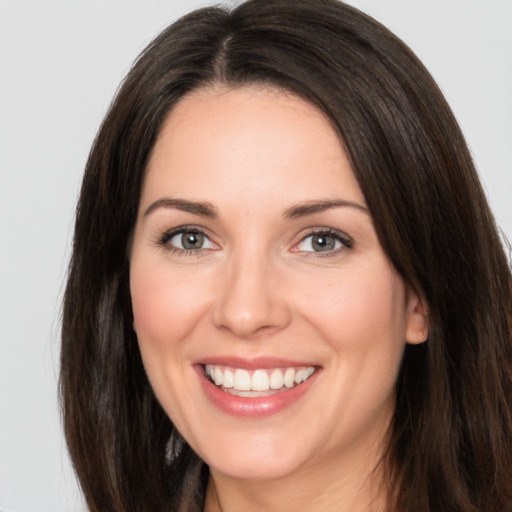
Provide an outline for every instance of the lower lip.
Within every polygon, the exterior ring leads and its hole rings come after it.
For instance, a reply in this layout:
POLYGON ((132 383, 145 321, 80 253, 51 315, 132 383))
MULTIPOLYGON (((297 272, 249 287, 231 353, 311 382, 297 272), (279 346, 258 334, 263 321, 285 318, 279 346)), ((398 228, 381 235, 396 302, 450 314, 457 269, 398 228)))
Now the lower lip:
POLYGON ((204 373, 204 367, 201 365, 198 370, 201 385, 208 399, 219 409, 224 412, 233 416, 253 418, 269 416, 280 412, 289 407, 296 402, 309 390, 317 375, 318 371, 316 372, 304 382, 290 389, 283 391, 279 391, 271 395, 258 397, 242 397, 233 395, 220 389, 207 379, 204 373))

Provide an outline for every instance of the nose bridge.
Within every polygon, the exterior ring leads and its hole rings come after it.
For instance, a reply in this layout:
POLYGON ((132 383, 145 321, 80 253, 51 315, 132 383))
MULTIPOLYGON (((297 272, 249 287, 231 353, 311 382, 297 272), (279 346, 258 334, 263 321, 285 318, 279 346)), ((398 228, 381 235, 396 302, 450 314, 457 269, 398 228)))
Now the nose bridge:
POLYGON ((285 326, 289 320, 288 310, 286 301, 277 290, 279 283, 279 272, 271 256, 264 251, 246 248, 231 254, 226 263, 225 273, 221 277, 221 287, 215 307, 214 320, 217 326, 227 329, 240 338, 248 338, 277 330, 285 326))

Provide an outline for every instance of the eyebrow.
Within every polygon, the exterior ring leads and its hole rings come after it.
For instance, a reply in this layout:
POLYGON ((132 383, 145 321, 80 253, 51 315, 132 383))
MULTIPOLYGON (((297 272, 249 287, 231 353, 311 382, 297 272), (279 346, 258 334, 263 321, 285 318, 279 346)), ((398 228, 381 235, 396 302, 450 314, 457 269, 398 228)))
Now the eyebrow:
MULTIPOLYGON (((310 201, 299 203, 288 208, 283 213, 283 218, 288 219, 294 219, 322 212, 330 209, 342 207, 348 207, 355 208, 369 215, 368 208, 358 203, 345 200, 322 200, 320 201, 310 201)), ((143 215, 146 216, 157 209, 162 208, 175 208, 190 213, 210 218, 218 218, 218 211, 211 203, 205 202, 200 202, 174 198, 161 198, 151 204, 145 211, 143 215)))
POLYGON ((367 214, 370 213, 368 208, 358 203, 341 199, 337 200, 332 200, 310 201, 291 206, 284 211, 283 217, 287 219, 294 219, 326 211, 334 208, 345 207, 355 208, 367 214))
POLYGON ((146 216, 152 212, 160 208, 172 208, 184 211, 190 213, 210 218, 215 218, 219 216, 217 210, 211 203, 205 202, 199 202, 174 198, 161 198, 151 204, 145 211, 143 215, 146 216))

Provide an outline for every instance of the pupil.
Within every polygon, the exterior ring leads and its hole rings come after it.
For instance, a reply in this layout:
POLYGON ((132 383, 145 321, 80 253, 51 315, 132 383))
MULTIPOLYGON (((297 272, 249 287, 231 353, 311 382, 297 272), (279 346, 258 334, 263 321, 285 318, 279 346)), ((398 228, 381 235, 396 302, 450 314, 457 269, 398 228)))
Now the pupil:
POLYGON ((184 234, 182 238, 182 244, 185 249, 195 249, 200 248, 203 244, 204 237, 202 234, 195 232, 190 232, 184 234))
POLYGON ((333 237, 324 234, 314 235, 312 242, 313 248, 318 252, 322 251, 326 251, 334 249, 335 242, 333 237))

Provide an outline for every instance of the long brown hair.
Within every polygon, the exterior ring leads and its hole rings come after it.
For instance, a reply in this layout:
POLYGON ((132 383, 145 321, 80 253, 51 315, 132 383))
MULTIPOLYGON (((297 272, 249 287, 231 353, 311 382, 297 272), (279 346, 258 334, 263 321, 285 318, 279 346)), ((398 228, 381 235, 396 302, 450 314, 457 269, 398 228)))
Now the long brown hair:
POLYGON ((512 278, 507 258, 459 126, 432 78, 412 52, 382 25, 355 9, 334 0, 250 0, 231 10, 205 7, 182 18, 161 33, 139 57, 121 87, 99 131, 87 163, 77 211, 73 250, 64 302, 60 385, 65 433, 72 460, 91 511, 177 510, 181 502, 202 508, 207 470, 178 433, 156 400, 145 375, 133 329, 128 277, 128 253, 145 167, 165 116, 182 97, 194 89, 218 83, 234 87, 260 82, 295 93, 320 108, 331 121, 349 155, 355 175, 367 201, 382 246, 403 279, 425 299, 429 309, 429 340, 420 346, 407 345, 397 384, 397 406, 384 463, 392 511, 502 512, 512 510, 512 278))

